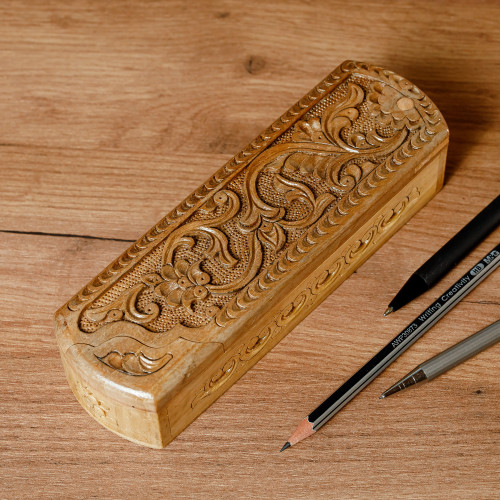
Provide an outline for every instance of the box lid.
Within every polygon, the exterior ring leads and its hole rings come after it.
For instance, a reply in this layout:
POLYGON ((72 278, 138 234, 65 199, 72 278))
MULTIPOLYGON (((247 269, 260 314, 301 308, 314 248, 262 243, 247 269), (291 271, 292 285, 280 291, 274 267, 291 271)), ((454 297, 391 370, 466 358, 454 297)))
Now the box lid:
POLYGON ((278 304, 288 288, 309 275, 323 255, 342 244, 353 227, 359 227, 373 211, 409 180, 426 158, 447 141, 448 131, 442 116, 430 99, 408 80, 382 68, 347 60, 227 163, 104 270, 57 312, 57 336, 63 359, 91 388, 107 393, 115 402, 155 413, 225 353, 278 304))

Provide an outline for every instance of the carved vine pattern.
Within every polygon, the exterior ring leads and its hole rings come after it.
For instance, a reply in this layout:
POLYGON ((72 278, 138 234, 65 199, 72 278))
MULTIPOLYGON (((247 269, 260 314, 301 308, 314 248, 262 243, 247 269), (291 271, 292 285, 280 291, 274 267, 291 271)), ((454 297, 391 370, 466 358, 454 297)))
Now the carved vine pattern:
MULTIPOLYGON (((167 228, 172 227, 162 252, 162 266, 160 271, 143 275, 140 281, 105 306, 84 309, 86 319, 100 325, 118 321, 128 321, 146 327, 159 317, 161 309, 153 300, 138 308, 138 298, 148 289, 154 297, 162 297, 170 308, 181 308, 191 314, 198 313, 197 307, 209 297, 227 293, 233 294, 223 306, 210 303, 202 313, 221 327, 238 318, 257 300, 273 287, 310 251, 331 234, 347 214, 429 141, 435 133, 440 116, 430 100, 408 81, 391 72, 359 63, 347 62, 337 73, 333 73, 247 148, 233 159, 75 297, 67 304, 70 309, 79 309, 155 245, 167 228), (230 252, 230 242, 222 226, 238 215, 238 229, 245 237, 249 255, 247 265, 232 283, 215 284, 202 265, 207 258, 216 258, 225 270, 235 269, 240 261, 230 252), (325 109, 321 116, 303 116, 333 85, 337 85, 355 70, 368 73, 369 78, 377 77, 366 92, 361 86, 348 80, 346 95, 325 109), (299 203, 308 209, 302 218, 290 218, 285 208, 271 203, 261 196, 257 185, 262 172, 272 175, 274 191, 282 195, 288 204, 299 203), (378 123, 391 129, 392 135, 380 135, 376 130, 347 132, 357 121, 363 103, 378 123), (199 238, 204 238, 208 245, 202 258, 195 262, 174 258, 179 247, 194 248, 199 238), (294 180, 291 174, 315 177, 329 186, 329 191, 317 195, 304 183, 294 180), (242 191, 243 206, 239 195, 227 187, 228 180, 246 166, 242 191), (287 128, 295 124, 290 141, 264 149, 287 128), (270 265, 262 267, 265 246, 272 248, 277 257, 270 265), (175 228, 176 220, 189 213, 203 213, 203 218, 195 218, 175 228), (288 230, 300 229, 304 233, 286 246, 288 230), (226 188, 206 197, 224 180, 226 188), (305 119, 296 122, 297 115, 305 119)), ((143 351, 118 349, 108 342, 110 350, 97 358, 110 367, 131 375, 146 375, 157 371, 167 364, 173 355, 165 352, 160 356, 147 356, 143 351)), ((257 338, 251 352, 268 342, 268 336, 257 338)), ((222 373, 231 372, 230 366, 243 358, 240 352, 222 373)))
POLYGON ((82 400, 84 406, 88 411, 93 416, 98 420, 106 421, 110 425, 116 424, 116 419, 112 416, 110 408, 109 408, 98 399, 90 389, 90 388, 80 382, 77 379, 74 383, 73 390, 78 397, 82 400))

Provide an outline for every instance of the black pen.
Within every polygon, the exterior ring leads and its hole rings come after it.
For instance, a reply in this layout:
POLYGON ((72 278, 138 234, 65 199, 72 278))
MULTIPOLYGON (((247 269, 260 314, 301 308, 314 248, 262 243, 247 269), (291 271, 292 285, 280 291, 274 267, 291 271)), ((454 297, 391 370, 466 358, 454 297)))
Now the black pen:
POLYGON ((399 309, 429 289, 463 258, 481 241, 500 224, 500 195, 499 195, 430 258, 416 271, 411 276, 391 302, 384 314, 385 316, 399 309))

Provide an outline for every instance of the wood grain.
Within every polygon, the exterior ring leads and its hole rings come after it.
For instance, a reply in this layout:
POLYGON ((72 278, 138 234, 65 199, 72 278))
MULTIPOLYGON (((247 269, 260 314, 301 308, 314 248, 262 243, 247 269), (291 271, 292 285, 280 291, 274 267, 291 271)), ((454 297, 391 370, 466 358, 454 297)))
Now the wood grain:
MULTIPOLYGON (((433 299, 432 291, 385 320, 381 315, 391 297, 415 268, 500 192, 499 148, 500 138, 499 18, 500 8, 495 2, 398 2, 397 8, 382 2, 250 2, 170 3, 154 2, 5 2, 0 5, 0 177, 0 246, 2 355, 0 421, 0 496, 15 498, 131 498, 142 494, 152 498, 286 497, 291 498, 416 498, 493 498, 497 493, 500 462, 498 348, 492 348, 420 389, 382 402, 377 395, 411 367, 499 318, 500 276, 497 271, 309 441, 280 456, 277 452, 298 421, 433 299), (446 117, 451 135, 447 178, 444 190, 331 296, 164 451, 147 450, 114 436, 85 414, 72 395, 64 377, 53 332, 52 312, 129 244, 107 238, 133 240, 145 230, 336 65, 346 58, 372 61, 405 75, 429 94, 446 117), (186 165, 186 176, 168 184, 181 162, 186 165), (124 173, 136 171, 136 186, 124 186, 124 173), (32 232, 85 235, 93 238, 36 235, 32 232), (90 181, 98 172, 104 182, 90 181)), ((499 241, 498 229, 435 289, 443 289, 499 241)))

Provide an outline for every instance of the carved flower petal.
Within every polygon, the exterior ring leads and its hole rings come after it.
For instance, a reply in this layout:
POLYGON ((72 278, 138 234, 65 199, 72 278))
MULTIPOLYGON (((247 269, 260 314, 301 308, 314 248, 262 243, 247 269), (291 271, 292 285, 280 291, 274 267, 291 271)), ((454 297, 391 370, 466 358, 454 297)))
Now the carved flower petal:
POLYGON ((115 351, 111 351, 106 355, 98 358, 102 361, 107 364, 111 367, 115 369, 120 370, 122 369, 122 355, 119 353, 115 351))
POLYGON ((405 116, 405 112, 400 110, 393 110, 392 114, 394 118, 394 119, 398 121, 403 119, 405 116))
POLYGON ((379 121, 381 126, 384 127, 390 126, 394 127, 394 122, 391 115, 382 115, 379 121))
POLYGON ((170 292, 166 299, 167 304, 173 307, 179 306, 181 303, 183 293, 183 289, 177 288, 176 289, 170 292))
POLYGON ((139 356, 135 353, 127 353, 123 355, 122 362, 122 370, 130 374, 138 374, 142 372, 141 367, 139 363, 139 356))
POLYGON ((189 290, 184 292, 182 296, 182 305, 190 312, 192 312, 191 307, 191 306, 195 299, 191 289, 189 290))
POLYGON ((412 122, 416 122, 420 120, 420 116, 418 112, 415 108, 413 108, 407 111, 407 115, 408 119, 412 122))
POLYGON ((182 303, 187 309, 191 310, 192 305, 195 300, 202 300, 207 297, 208 291, 205 287, 201 286, 195 286, 185 291, 182 295, 182 303))
POLYGON ((390 113, 394 108, 396 100, 400 97, 400 94, 389 86, 385 86, 383 90, 381 95, 379 96, 378 101, 381 107, 381 111, 384 113, 390 113))
POLYGON ((180 288, 179 287, 177 283, 172 281, 166 281, 155 287, 155 293, 156 293, 165 297, 168 297, 170 293, 171 293, 175 290, 180 288))
POLYGON ((162 268, 161 273, 162 277, 167 280, 171 280, 173 281, 177 280, 179 276, 173 266, 169 264, 167 264, 162 268))
POLYGON ((195 283, 198 285, 206 285, 210 280, 210 275, 207 273, 203 272, 199 270, 195 273, 193 273, 193 277, 195 278, 195 283))
POLYGON ((159 274, 155 273, 150 273, 152 274, 147 274, 142 276, 142 280, 145 284, 154 286, 155 285, 162 281, 162 277, 159 274))
POLYGON ((177 272, 179 276, 186 276, 189 268, 190 266, 189 262, 185 260, 178 260, 174 265, 175 269, 177 272))
POLYGON ((209 275, 201 270, 199 266, 200 266, 200 262, 196 262, 190 266, 187 275, 192 284, 200 285, 204 285, 208 283, 210 279, 209 275))

